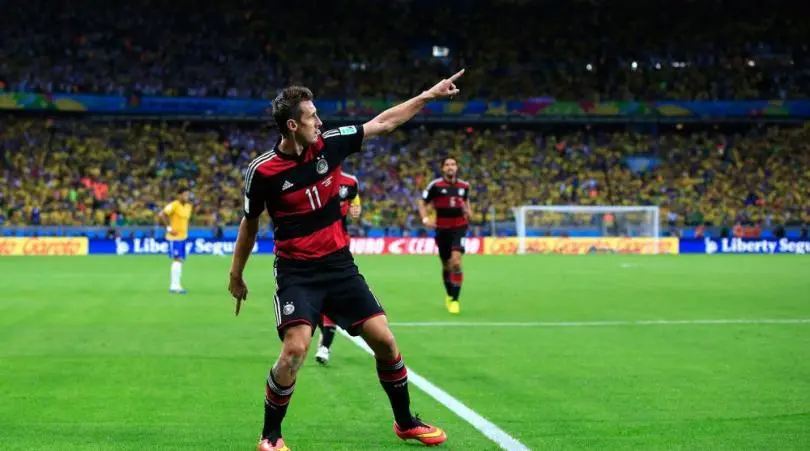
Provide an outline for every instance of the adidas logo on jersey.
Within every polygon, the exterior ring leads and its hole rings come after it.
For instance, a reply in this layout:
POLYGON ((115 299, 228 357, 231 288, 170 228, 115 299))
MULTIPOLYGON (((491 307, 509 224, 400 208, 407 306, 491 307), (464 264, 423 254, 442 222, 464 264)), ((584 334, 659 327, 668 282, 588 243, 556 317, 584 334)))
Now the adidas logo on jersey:
POLYGON ((286 180, 282 186, 282 191, 285 191, 293 187, 293 184, 288 180, 286 180))

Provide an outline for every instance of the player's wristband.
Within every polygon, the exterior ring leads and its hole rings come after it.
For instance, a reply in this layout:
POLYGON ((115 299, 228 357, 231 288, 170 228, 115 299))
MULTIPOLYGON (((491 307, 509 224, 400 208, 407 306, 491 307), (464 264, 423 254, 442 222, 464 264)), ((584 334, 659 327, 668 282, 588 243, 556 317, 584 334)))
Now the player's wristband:
POLYGON ((166 228, 167 232, 171 233, 172 231, 173 233, 173 230, 171 226, 167 226, 166 228))

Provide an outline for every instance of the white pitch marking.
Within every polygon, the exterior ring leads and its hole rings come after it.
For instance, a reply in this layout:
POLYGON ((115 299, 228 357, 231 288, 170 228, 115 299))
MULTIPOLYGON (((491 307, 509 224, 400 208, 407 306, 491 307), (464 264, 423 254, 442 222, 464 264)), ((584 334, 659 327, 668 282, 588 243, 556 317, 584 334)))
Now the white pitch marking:
POLYGON ((594 327, 617 326, 644 326, 667 325, 752 325, 779 324, 810 324, 810 318, 801 318, 799 319, 708 319, 686 320, 626 320, 604 321, 592 321, 528 322, 440 322, 391 322, 390 327, 594 327))
MULTIPOLYGON (((427 394, 446 407, 479 431, 502 449, 509 451, 529 451, 527 447, 494 424, 489 421, 417 373, 410 367, 408 367, 408 380, 427 394)), ((373 355, 373 352, 361 338, 351 336, 342 329, 338 328, 339 332, 369 354, 373 355)))

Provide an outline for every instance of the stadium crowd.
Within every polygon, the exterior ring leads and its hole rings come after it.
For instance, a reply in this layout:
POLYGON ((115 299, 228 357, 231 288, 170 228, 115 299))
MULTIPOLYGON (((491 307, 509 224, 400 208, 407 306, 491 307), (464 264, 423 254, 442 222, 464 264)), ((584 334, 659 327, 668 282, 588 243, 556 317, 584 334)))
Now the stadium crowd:
MULTIPOLYGON (((559 100, 780 99, 806 98, 810 92, 810 25, 792 3, 776 3, 766 8, 741 8, 729 0, 702 1, 697 15, 691 1, 651 2, 628 0, 621 8, 602 0, 564 2, 499 0, 433 2, 429 0, 349 0, 319 4, 289 3, 280 8, 254 0, 208 2, 135 0, 125 4, 88 0, 65 3, 30 0, 27 8, 0 8, 0 92, 55 92, 271 99, 281 87, 298 83, 312 86, 319 98, 404 99, 448 73, 448 68, 469 67, 462 88, 464 97, 503 100, 550 96, 559 100)), ((473 186, 474 223, 511 220, 511 207, 522 204, 596 204, 661 205, 666 226, 810 223, 810 185, 791 183, 810 176, 808 128, 753 128, 743 133, 724 131, 675 131, 655 135, 592 129, 544 132, 521 129, 410 128, 367 142, 364 152, 348 161, 346 169, 360 177, 366 225, 408 228, 418 223, 414 200, 438 171, 437 163, 444 154, 458 156, 462 174, 473 186)), ((211 226, 233 224, 240 219, 241 171, 250 159, 274 145, 276 132, 255 126, 109 122, 0 118, 0 223, 6 225, 151 225, 155 214, 180 185, 192 188, 197 206, 195 224, 211 226)), ((537 216, 539 227, 556 218, 537 216)))
POLYGON ((810 93, 808 44, 810 25, 794 2, 777 2, 765 8, 743 8, 729 0, 700 2, 700 14, 694 14, 696 4, 686 1, 654 2, 628 0, 619 8, 607 1, 509 1, 349 0, 312 5, 295 1, 277 9, 272 2, 249 0, 210 2, 136 0, 123 4, 93 0, 76 0, 69 3, 29 0, 26 8, 2 8, 0 27, 0 91, 92 93, 271 98, 281 86, 300 83, 315 87, 319 98, 405 99, 447 73, 449 68, 470 67, 463 84, 465 98, 514 99, 548 96, 561 100, 783 99, 805 97, 810 93))
MULTIPOLYGON (((359 176, 366 226, 416 227, 420 224, 415 202, 421 191, 439 172, 438 161, 445 154, 458 157, 462 178, 471 183, 475 224, 511 220, 511 207, 524 204, 633 205, 660 205, 665 226, 757 224, 763 226, 810 224, 810 185, 794 182, 810 178, 810 126, 795 128, 753 128, 743 134, 680 131, 655 135, 582 129, 558 134, 506 129, 406 129, 383 138, 367 140, 363 152, 347 161, 344 169, 359 176), (647 162, 642 168, 632 163, 638 157, 647 162)), ((118 123, 5 118, 8 126, 0 130, 0 222, 4 225, 153 225, 157 210, 173 197, 178 187, 191 187, 196 207, 193 223, 203 226, 232 225, 241 219, 241 173, 250 159, 272 147, 277 136, 272 131, 228 125, 169 125, 157 123, 118 123)), ((538 217, 536 227, 556 218, 538 217)))

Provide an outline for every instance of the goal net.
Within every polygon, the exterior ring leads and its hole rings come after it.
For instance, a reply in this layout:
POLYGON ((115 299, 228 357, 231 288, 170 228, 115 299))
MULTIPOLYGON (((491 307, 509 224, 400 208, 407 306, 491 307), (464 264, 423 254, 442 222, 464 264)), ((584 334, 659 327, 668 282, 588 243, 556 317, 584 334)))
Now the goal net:
POLYGON ((514 209, 518 242, 517 250, 518 254, 535 253, 558 253, 575 254, 598 253, 621 253, 656 254, 660 253, 660 209, 656 206, 545 206, 525 205, 514 209))

